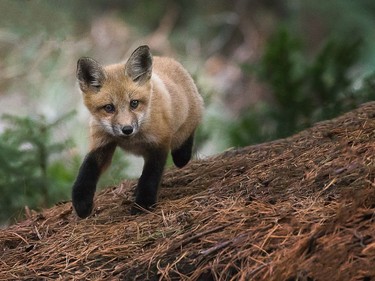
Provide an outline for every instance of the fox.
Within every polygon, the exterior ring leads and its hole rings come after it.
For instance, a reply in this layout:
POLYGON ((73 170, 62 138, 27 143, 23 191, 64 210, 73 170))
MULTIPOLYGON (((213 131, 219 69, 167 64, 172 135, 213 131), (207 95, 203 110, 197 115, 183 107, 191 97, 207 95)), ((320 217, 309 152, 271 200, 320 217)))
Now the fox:
POLYGON ((191 159, 195 132, 202 119, 204 107, 203 99, 190 75, 181 64, 172 58, 166 57, 153 56, 148 45, 142 45, 135 49, 126 62, 104 66, 92 58, 82 56, 77 62, 76 78, 83 97, 83 101, 90 114, 89 132, 89 151, 84 158, 72 187, 72 205, 77 215, 81 218, 89 217, 93 210, 93 203, 97 183, 102 173, 110 166, 115 149, 119 147, 126 152, 142 157, 144 161, 143 169, 135 190, 135 203, 131 209, 131 214, 137 214, 147 210, 152 210, 156 205, 159 188, 169 152, 176 167, 183 168, 191 159))

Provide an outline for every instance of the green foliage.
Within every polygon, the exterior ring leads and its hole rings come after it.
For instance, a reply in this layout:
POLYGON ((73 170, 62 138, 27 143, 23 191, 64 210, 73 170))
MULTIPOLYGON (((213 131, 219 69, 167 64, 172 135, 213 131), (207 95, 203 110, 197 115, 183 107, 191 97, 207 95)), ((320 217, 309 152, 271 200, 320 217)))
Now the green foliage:
POLYGON ((54 141, 53 135, 60 124, 72 116, 74 112, 70 112, 52 122, 48 122, 45 117, 41 116, 33 117, 23 117, 7 115, 3 115, 2 120, 7 126, 0 136, 0 188, 2 195, 0 198, 0 221, 4 221, 10 217, 19 215, 22 211, 25 205, 31 208, 37 208, 44 207, 63 198, 67 198, 68 192, 67 183, 71 184, 75 174, 76 167, 71 166, 62 161, 61 157, 61 153, 72 146, 72 142, 68 139, 61 142, 54 141), (61 158, 52 158, 57 155, 61 158))
POLYGON ((342 40, 332 39, 327 41, 312 61, 309 63, 303 53, 302 45, 297 38, 293 37, 285 30, 280 30, 269 41, 259 65, 251 67, 244 65, 244 70, 250 70, 254 74, 270 88, 272 95, 272 100, 248 109, 231 127, 229 134, 231 145, 241 146, 273 139, 285 137, 297 132, 309 126, 318 121, 332 118, 355 107, 359 104, 374 98, 373 84, 374 80, 374 73, 360 81, 360 88, 353 88, 359 81, 349 75, 360 59, 362 40, 342 40))
MULTIPOLYGON (((34 210, 49 206, 59 201, 70 199, 71 188, 82 160, 78 153, 65 155, 64 152, 71 152, 74 146, 71 139, 66 139, 62 141, 55 141, 56 136, 62 124, 74 115, 74 112, 70 112, 51 122, 47 121, 44 116, 26 117, 3 115, 2 120, 6 126, 0 137, 0 189, 2 193, 0 200, 0 223, 8 220, 12 217, 16 218, 23 214, 25 205, 34 210)), ((128 163, 123 151, 118 149, 114 155, 111 167, 102 177, 99 185, 103 186, 116 184, 127 177, 126 170, 128 163)))
POLYGON ((115 152, 110 166, 106 172, 102 175, 98 184, 98 188, 103 187, 110 185, 116 185, 126 178, 128 178, 129 177, 126 168, 129 166, 128 159, 126 156, 128 154, 118 147, 115 152))

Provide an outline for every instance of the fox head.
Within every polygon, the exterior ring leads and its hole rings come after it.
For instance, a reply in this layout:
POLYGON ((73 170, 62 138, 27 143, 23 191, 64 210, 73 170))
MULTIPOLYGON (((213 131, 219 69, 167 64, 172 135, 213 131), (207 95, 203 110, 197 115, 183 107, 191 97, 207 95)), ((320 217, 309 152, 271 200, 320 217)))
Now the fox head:
POLYGON ((125 64, 117 64, 104 67, 92 58, 84 57, 79 59, 77 63, 77 70, 76 75, 83 94, 84 103, 93 117, 94 126, 101 126, 105 132, 114 137, 130 137, 136 135, 140 130, 144 121, 147 117, 151 98, 151 92, 152 56, 148 46, 140 46, 133 52, 128 60, 125 64))

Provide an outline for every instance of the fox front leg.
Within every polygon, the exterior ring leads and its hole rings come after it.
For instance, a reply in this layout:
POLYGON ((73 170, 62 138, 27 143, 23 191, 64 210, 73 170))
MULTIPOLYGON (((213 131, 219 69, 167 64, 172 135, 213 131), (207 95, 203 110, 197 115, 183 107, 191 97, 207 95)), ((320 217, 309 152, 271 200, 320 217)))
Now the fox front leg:
POLYGON ((87 154, 79 170, 79 172, 75 182, 74 182, 72 190, 72 203, 75 210, 77 214, 80 218, 84 218, 88 217, 91 213, 93 208, 93 200, 96 188, 97 183, 101 174, 109 165, 116 147, 116 143, 110 143, 103 146, 94 149, 87 154))
POLYGON ((136 191, 136 199, 135 201, 136 205, 132 208, 131 213, 134 214, 140 213, 142 208, 148 210, 152 209, 155 205, 157 201, 158 190, 161 180, 166 162, 168 154, 168 149, 156 149, 158 150, 151 151, 144 157, 145 161, 141 177, 139 179, 136 191))

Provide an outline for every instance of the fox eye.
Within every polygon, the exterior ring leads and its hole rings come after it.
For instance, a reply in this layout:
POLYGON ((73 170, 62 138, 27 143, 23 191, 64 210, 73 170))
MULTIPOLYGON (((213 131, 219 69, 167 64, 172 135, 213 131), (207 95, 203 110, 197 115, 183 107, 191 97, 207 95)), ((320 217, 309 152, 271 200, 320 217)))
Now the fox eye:
POLYGON ((136 109, 138 106, 139 105, 139 101, 137 100, 131 100, 130 102, 130 106, 132 109, 136 109))
POLYGON ((112 104, 108 104, 103 107, 103 108, 107 113, 111 113, 115 112, 115 106, 112 104))

